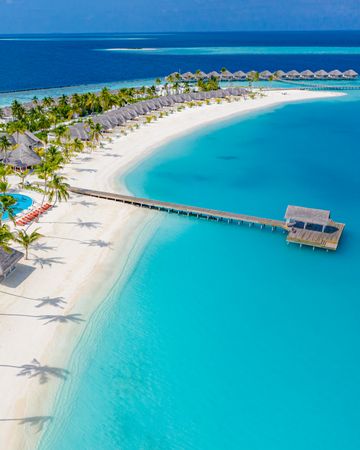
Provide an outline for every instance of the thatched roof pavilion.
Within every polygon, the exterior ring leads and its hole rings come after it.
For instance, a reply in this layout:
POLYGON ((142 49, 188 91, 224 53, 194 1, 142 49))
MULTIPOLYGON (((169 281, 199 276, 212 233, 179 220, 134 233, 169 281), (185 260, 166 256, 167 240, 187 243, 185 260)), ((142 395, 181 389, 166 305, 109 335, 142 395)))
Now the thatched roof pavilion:
POLYGON ((260 79, 264 80, 268 80, 269 78, 273 76, 273 75, 270 71, 266 70, 261 72, 260 73, 260 79))
POLYGON ((23 258, 24 254, 21 252, 11 248, 9 252, 7 252, 0 247, 0 282, 7 278, 16 268, 16 264, 23 258))
POLYGON ((24 144, 19 144, 17 148, 16 148, 8 154, 7 158, 3 160, 4 163, 15 168, 21 169, 25 169, 33 167, 41 164, 41 160, 40 156, 35 153, 32 149, 24 144))
POLYGON ((319 70, 315 72, 315 77, 319 79, 324 79, 329 78, 329 73, 324 70, 319 70))
POLYGON ((191 72, 187 72, 183 74, 182 73, 181 79, 182 77, 182 80, 186 81, 190 81, 195 79, 195 77, 193 73, 191 72))
POLYGON ((12 136, 16 144, 23 144, 31 148, 35 148, 42 147, 44 146, 43 142, 32 133, 30 131, 26 131, 23 133, 14 133, 12 136))
POLYGON ((308 70, 305 70, 300 73, 301 77, 301 78, 306 79, 311 79, 315 77, 315 75, 312 71, 308 70))
POLYGON ((233 78, 236 80, 245 80, 246 78, 246 73, 242 71, 238 71, 234 73, 233 74, 233 78))
POLYGON ((84 123, 77 123, 69 127, 69 130, 71 138, 75 139, 76 138, 85 141, 89 140, 89 136, 88 132, 85 127, 84 123))
POLYGON ((233 79, 233 75, 230 71, 226 70, 220 72, 220 76, 222 80, 229 80, 233 79))
POLYGON ((326 210, 309 208, 302 207, 290 205, 287 208, 285 215, 285 219, 288 221, 293 221, 298 222, 296 221, 307 223, 322 225, 326 226, 330 220, 330 211, 326 210))
POLYGON ((205 72, 201 71, 197 72, 195 72, 195 75, 194 73, 196 79, 202 79, 207 78, 207 74, 205 72))
POLYGON ((356 78, 360 75, 355 71, 351 69, 346 71, 343 74, 345 78, 355 79, 356 78))
POLYGON ((298 71, 294 70, 290 71, 286 73, 286 78, 293 79, 301 78, 300 77, 300 73, 298 71))
POLYGON ((286 73, 285 72, 281 70, 278 70, 274 72, 274 77, 280 79, 285 77, 286 75, 286 73))
POLYGON ((218 72, 214 71, 213 71, 207 74, 208 79, 209 78, 220 78, 220 74, 218 72))
POLYGON ((333 70, 329 72, 329 77, 333 79, 342 79, 343 77, 343 73, 340 71, 336 69, 337 70, 333 70))

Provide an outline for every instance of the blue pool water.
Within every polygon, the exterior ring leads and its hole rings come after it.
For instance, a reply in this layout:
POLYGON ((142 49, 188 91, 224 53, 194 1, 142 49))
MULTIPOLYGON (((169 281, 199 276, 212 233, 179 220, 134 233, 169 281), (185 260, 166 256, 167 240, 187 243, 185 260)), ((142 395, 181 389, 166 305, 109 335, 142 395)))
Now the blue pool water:
MULTIPOLYGON (((14 204, 13 208, 12 206, 13 214, 16 215, 27 209, 32 205, 33 201, 31 197, 25 195, 19 194, 5 194, 12 197, 16 200, 16 204, 14 204)), ((3 217, 3 221, 8 219, 8 213, 4 213, 3 217)))
POLYGON ((359 137, 360 96, 353 96, 281 106, 205 128, 168 144, 126 176, 126 183, 131 191, 143 196, 282 219, 287 204, 330 209, 334 218, 347 224, 339 250, 334 253, 286 245, 284 235, 280 233, 164 215, 159 228, 136 265, 123 291, 116 284, 102 306, 91 318, 88 328, 74 353, 71 366, 72 381, 65 384, 58 397, 53 420, 42 440, 40 450, 153 450, 217 450, 221 449, 272 450, 358 450, 360 446, 359 418, 360 414, 360 365, 358 355, 360 336, 359 282, 360 224, 359 137))

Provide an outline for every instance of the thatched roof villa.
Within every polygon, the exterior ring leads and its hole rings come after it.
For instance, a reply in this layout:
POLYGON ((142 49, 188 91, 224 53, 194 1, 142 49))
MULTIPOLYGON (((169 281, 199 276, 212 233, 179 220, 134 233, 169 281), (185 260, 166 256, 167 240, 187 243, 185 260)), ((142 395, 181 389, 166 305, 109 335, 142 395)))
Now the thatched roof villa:
POLYGON ((32 168, 40 164, 41 164, 41 157, 30 148, 23 143, 20 143, 15 149, 8 153, 7 157, 3 159, 3 163, 12 167, 16 169, 24 170, 25 169, 32 168))
POLYGON ((1 248, 0 249, 0 282, 1 282, 5 279, 15 270, 16 266, 17 263, 23 258, 24 254, 21 252, 14 249, 10 249, 10 252, 7 252, 1 248))
POLYGON ((324 70, 319 70, 315 72, 315 78, 320 79, 325 79, 329 78, 329 73, 324 70))
POLYGON ((306 79, 312 79, 316 76, 315 75, 312 71, 308 70, 305 70, 300 73, 301 78, 306 79))

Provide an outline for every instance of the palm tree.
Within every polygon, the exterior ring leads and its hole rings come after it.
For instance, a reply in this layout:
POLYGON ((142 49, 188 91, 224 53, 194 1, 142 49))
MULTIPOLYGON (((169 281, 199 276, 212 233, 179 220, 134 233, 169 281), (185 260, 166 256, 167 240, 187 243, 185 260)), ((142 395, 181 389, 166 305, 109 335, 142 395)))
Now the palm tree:
POLYGON ((54 206, 59 200, 59 202, 63 201, 67 201, 69 197, 69 190, 68 192, 69 184, 65 183, 66 177, 56 174, 54 174, 49 184, 48 198, 51 203, 54 198, 55 198, 54 206))
POLYGON ((90 126, 90 138, 92 142, 96 141, 97 143, 103 134, 103 128, 101 124, 99 123, 90 122, 89 124, 90 126))
POLYGON ((42 203, 43 205, 48 189, 48 182, 50 178, 54 172, 54 164, 50 162, 45 160, 42 164, 37 166, 34 171, 38 178, 44 181, 44 185, 42 203))
POLYGON ((84 143, 79 138, 75 138, 71 143, 73 151, 76 153, 81 153, 83 151, 84 147, 84 143))
MULTIPOLYGON (((13 208, 16 203, 16 201, 13 197, 9 195, 5 195, 6 189, 5 190, 0 197, 0 225, 2 224, 2 220, 5 213, 7 213, 9 217, 13 222, 14 219, 14 212, 13 208)), ((9 186, 6 186, 7 189, 9 186)))
POLYGON ((14 118, 19 121, 23 119, 26 112, 26 111, 22 104, 20 103, 16 100, 14 100, 11 105, 11 111, 13 118, 14 118))
POLYGON ((9 175, 13 174, 13 169, 9 166, 5 165, 1 163, 0 164, 0 181, 6 182, 9 175))
POLYGON ((60 150, 56 146, 52 145, 48 147, 44 156, 44 160, 53 167, 54 170, 57 170, 61 168, 64 161, 64 158, 60 150))
POLYGON ((258 71, 251 71, 247 76, 247 81, 249 82, 249 86, 250 88, 252 87, 252 83, 255 82, 259 81, 260 76, 258 71))
POLYGON ((43 236, 38 232, 38 228, 29 234, 28 234, 26 230, 18 230, 17 232, 14 236, 14 241, 18 243, 24 248, 25 252, 25 259, 28 260, 28 252, 31 245, 37 241, 43 236))
POLYGON ((9 135, 15 134, 15 140, 17 144, 19 141, 20 134, 24 134, 27 129, 27 127, 26 123, 22 120, 16 120, 18 121, 9 122, 6 127, 7 129, 8 134, 11 134, 9 135))
POLYGON ((8 150, 12 147, 12 144, 8 138, 7 135, 2 135, 0 138, 0 150, 3 152, 5 161, 7 158, 7 154, 8 150))
POLYGON ((20 179, 19 187, 22 188, 24 188, 25 184, 25 180, 28 175, 29 175, 30 171, 30 169, 26 169, 28 170, 23 170, 15 173, 20 179))
POLYGON ((12 241, 14 237, 10 230, 10 229, 7 225, 3 224, 4 225, 0 225, 0 248, 4 250, 6 252, 10 253, 11 251, 9 244, 12 241))

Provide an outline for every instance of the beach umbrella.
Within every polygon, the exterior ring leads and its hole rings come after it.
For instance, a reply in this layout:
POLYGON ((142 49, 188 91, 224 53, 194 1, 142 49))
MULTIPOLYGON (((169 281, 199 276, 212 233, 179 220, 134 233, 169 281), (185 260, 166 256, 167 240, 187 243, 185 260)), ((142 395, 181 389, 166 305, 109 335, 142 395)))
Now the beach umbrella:
POLYGON ((329 77, 335 79, 339 79, 343 78, 343 73, 340 71, 336 69, 337 70, 333 70, 329 72, 329 77))
POLYGON ((346 71, 343 74, 345 78, 349 78, 354 79, 358 77, 358 73, 351 69, 346 71))
POLYGON ((313 72, 309 70, 305 70, 300 73, 301 78, 306 79, 310 79, 315 77, 313 76, 315 76, 313 72))
POLYGON ((298 71, 294 70, 290 71, 286 73, 286 77, 291 79, 295 79, 300 77, 300 73, 298 71))
POLYGON ((324 70, 319 70, 315 72, 315 77, 319 79, 321 79, 328 78, 329 76, 328 72, 327 72, 324 70))

